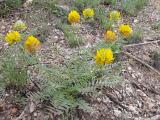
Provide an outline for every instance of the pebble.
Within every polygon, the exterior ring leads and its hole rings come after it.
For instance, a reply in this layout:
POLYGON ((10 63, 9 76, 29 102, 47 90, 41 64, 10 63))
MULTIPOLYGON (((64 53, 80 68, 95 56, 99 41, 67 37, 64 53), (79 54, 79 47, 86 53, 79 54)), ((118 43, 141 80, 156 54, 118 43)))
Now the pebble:
POLYGON ((116 109, 114 111, 114 115, 117 117, 121 117, 122 113, 122 112, 116 109))

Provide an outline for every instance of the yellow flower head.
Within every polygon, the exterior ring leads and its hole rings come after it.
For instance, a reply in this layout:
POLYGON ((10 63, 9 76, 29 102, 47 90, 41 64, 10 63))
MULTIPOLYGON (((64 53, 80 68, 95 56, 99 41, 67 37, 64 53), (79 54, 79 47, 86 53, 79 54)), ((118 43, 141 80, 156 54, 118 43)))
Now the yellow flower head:
POLYGON ((80 22, 80 14, 76 11, 75 10, 71 11, 68 15, 68 20, 71 24, 80 22))
POLYGON ((109 15, 109 19, 112 21, 118 21, 121 17, 121 16, 120 12, 116 11, 111 11, 109 15))
POLYGON ((93 9, 89 8, 85 9, 83 11, 83 16, 87 18, 93 17, 94 15, 95 14, 93 9))
POLYGON ((108 48, 107 49, 103 48, 99 50, 98 49, 95 57, 95 59, 96 63, 102 65, 108 64, 112 63, 114 59, 112 50, 108 48))
POLYGON ((128 37, 132 34, 132 28, 128 25, 123 25, 125 24, 121 25, 119 28, 119 31, 123 36, 128 37))
POLYGON ((22 31, 20 30, 25 30, 27 27, 25 23, 21 20, 18 20, 13 26, 13 30, 22 31))
POLYGON ((110 31, 106 31, 104 35, 104 38, 106 42, 110 42, 115 41, 117 37, 115 33, 116 32, 110 31))
POLYGON ((35 53, 37 49, 38 49, 40 45, 40 41, 36 38, 32 36, 29 36, 25 42, 24 45, 25 49, 29 51, 27 52, 34 53, 35 53))
POLYGON ((19 32, 17 31, 11 31, 10 33, 9 31, 5 37, 5 41, 10 44, 12 44, 16 42, 20 42, 21 40, 21 36, 19 32))

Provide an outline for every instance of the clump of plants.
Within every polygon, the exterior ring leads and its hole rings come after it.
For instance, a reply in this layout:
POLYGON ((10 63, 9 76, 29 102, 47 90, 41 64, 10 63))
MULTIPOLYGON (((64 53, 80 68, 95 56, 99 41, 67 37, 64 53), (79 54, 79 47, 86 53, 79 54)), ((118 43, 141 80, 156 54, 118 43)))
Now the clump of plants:
POLYGON ((112 24, 112 20, 111 22, 108 18, 107 20, 107 15, 108 11, 106 11, 104 7, 99 7, 95 9, 95 16, 94 17, 95 21, 95 25, 98 21, 99 26, 104 29, 110 29, 111 28, 113 23, 112 24))
MULTIPOLYGON (((38 79, 32 79, 39 89, 31 92, 28 96, 33 100, 44 106, 50 106, 54 112, 59 114, 60 118, 74 119, 78 110, 81 110, 89 112, 94 111, 94 109, 89 103, 88 97, 101 96, 104 94, 101 91, 104 87, 114 85, 120 82, 121 78, 120 74, 121 70, 121 64, 118 59, 121 53, 121 48, 124 43, 130 43, 137 42, 140 37, 140 33, 135 33, 132 28, 129 24, 119 23, 122 17, 120 12, 115 10, 108 12, 108 18, 107 13, 104 8, 100 8, 96 9, 96 6, 100 4, 101 0, 77 0, 72 3, 79 9, 73 9, 69 11, 65 16, 65 20, 58 24, 57 27, 63 31, 65 39, 70 46, 71 47, 76 47, 86 42, 77 34, 79 31, 79 25, 83 24, 83 21, 96 20, 100 25, 103 30, 105 30, 101 41, 94 45, 90 47, 84 49, 80 49, 76 52, 69 56, 69 59, 65 59, 63 64, 57 64, 52 67, 48 67, 38 61, 39 57, 36 53, 41 44, 40 40, 33 35, 42 34, 45 38, 48 35, 45 30, 42 29, 35 31, 35 34, 29 34, 29 32, 26 32, 27 26, 23 21, 18 21, 13 25, 13 29, 6 34, 5 40, 8 44, 8 48, 6 48, 4 56, 1 58, 0 69, 1 73, 0 74, 0 91, 5 93, 5 89, 9 86, 12 86, 20 88, 19 90, 25 88, 33 76, 30 73, 29 66, 36 66, 37 70, 37 75, 38 79)), ((33 4, 40 7, 42 4, 43 9, 51 10, 53 12, 55 10, 56 2, 51 0, 39 1, 35 0, 33 4)), ((103 2, 112 2, 114 1, 107 1, 109 0, 103 2)))
POLYGON ((152 58, 153 62, 153 66, 158 69, 160 69, 160 52, 158 51, 157 53, 157 51, 153 53, 152 58))
POLYGON ((1 9, 0 13, 0 17, 2 17, 6 16, 12 12, 14 10, 21 7, 24 1, 25 0, 3 0, 1 1, 0 2, 0 9, 1 9))
POLYGON ((96 49, 94 46, 90 48, 74 53, 70 58, 65 60, 64 64, 57 64, 52 67, 48 67, 38 62, 38 56, 36 56, 36 52, 40 46, 40 42, 37 38, 32 35, 28 34, 25 31, 27 27, 23 21, 17 21, 14 26, 12 30, 6 34, 5 40, 8 44, 8 48, 5 49, 5 54, 2 58, 0 70, 2 71, 0 75, 1 81, 1 92, 6 90, 4 89, 9 86, 14 86, 20 88, 19 90, 25 89, 32 76, 29 71, 29 66, 36 66, 38 70, 38 76, 41 77, 36 80, 32 80, 37 83, 40 89, 36 90, 31 92, 33 93, 28 95, 36 101, 44 105, 50 105, 54 110, 59 112, 61 117, 66 117, 69 119, 75 117, 77 110, 81 109, 81 110, 89 112, 94 110, 87 99, 87 96, 101 95, 103 94, 98 92, 104 87, 116 84, 121 79, 120 74, 121 66, 117 63, 113 63, 116 59, 114 51, 110 47, 104 48, 100 48, 96 49))
POLYGON ((28 67, 33 65, 34 64, 35 64, 36 59, 32 56, 36 51, 36 50, 40 45, 40 43, 38 39, 31 35, 28 35, 24 32, 27 27, 24 22, 20 21, 18 21, 13 25, 13 29, 5 35, 5 40, 8 44, 8 48, 6 48, 4 53, 1 59, 0 70, 2 71, 0 75, 1 82, 4 83, 1 87, 10 88, 16 88, 20 90, 22 90, 28 83, 29 76, 28 75, 28 67))
POLYGON ((49 12, 57 16, 58 17, 63 17, 67 15, 67 10, 60 6, 58 4, 59 1, 57 0, 33 0, 32 4, 35 8, 39 8, 49 12))
POLYGON ((107 5, 111 4, 112 5, 116 5, 118 1, 119 0, 102 0, 103 3, 107 5))
POLYGON ((141 30, 137 28, 133 33, 133 35, 128 38, 127 43, 130 44, 138 43, 142 41, 142 30, 141 30))
POLYGON ((74 5, 73 9, 75 7, 76 8, 80 11, 84 10, 86 8, 96 8, 96 6, 98 6, 101 2, 101 0, 71 0, 72 4, 73 7, 74 5))
POLYGON ((153 29, 158 29, 159 31, 160 27, 160 20, 155 22, 154 22, 152 26, 153 29))
MULTIPOLYGON (((95 110, 89 105, 89 101, 86 99, 88 95, 91 96, 98 95, 98 89, 100 89, 104 87, 104 86, 113 85, 118 82, 119 82, 120 78, 121 77, 117 74, 120 72, 111 72, 114 71, 111 65, 114 60, 114 58, 113 53, 111 49, 101 49, 96 52, 96 55, 89 51, 83 51, 79 53, 76 55, 74 54, 69 61, 64 62, 67 64, 63 65, 56 65, 52 68, 41 69, 42 71, 41 75, 43 76, 42 79, 43 79, 41 83, 42 89, 43 90, 39 92, 32 95, 34 99, 40 99, 44 101, 48 102, 49 101, 51 103, 52 107, 56 108, 55 111, 61 111, 61 113, 65 115, 69 115, 68 113, 69 111, 73 111, 70 117, 75 117, 76 113, 77 110, 80 109, 84 111, 89 112, 90 112, 95 110), (106 54, 105 56, 103 55, 106 54)), ((46 104, 45 102, 43 103, 46 104)))
POLYGON ((79 26, 72 26, 62 23, 58 23, 57 25, 57 29, 58 28, 63 31, 64 35, 64 37, 67 43, 71 48, 79 46, 83 44, 84 42, 81 36, 77 34, 75 33, 77 33, 79 28, 77 27, 79 26))
POLYGON ((137 15, 137 14, 148 2, 148 0, 122 0, 121 2, 121 6, 124 11, 129 14, 133 16, 137 15))

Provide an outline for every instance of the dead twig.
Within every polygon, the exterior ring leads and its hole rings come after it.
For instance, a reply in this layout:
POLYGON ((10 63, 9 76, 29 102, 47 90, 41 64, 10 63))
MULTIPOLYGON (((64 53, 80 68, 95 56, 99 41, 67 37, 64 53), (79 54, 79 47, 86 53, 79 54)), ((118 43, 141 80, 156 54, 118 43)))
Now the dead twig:
POLYGON ((123 48, 133 47, 143 45, 149 44, 158 43, 160 42, 160 40, 156 40, 148 42, 147 42, 135 44, 131 44, 123 46, 123 48))
POLYGON ((104 94, 113 102, 119 106, 127 111, 130 111, 129 108, 128 108, 125 106, 121 104, 122 103, 118 101, 113 95, 109 94, 106 90, 107 88, 104 87, 103 89, 105 93, 104 94))
POLYGON ((31 114, 35 112, 37 110, 39 110, 34 107, 38 105, 34 105, 33 101, 31 100, 29 100, 27 105, 26 106, 23 111, 15 120, 22 120, 26 117, 31 116, 31 114))
POLYGON ((24 109, 22 113, 21 112, 20 116, 15 119, 16 120, 21 120, 26 116, 26 112, 27 112, 29 108, 28 105, 24 108, 24 109))
POLYGON ((119 106, 127 111, 130 111, 127 107, 121 104, 121 101, 120 103, 117 99, 116 101, 116 98, 111 95, 112 94, 106 93, 104 94, 113 102, 119 106))
POLYGON ((156 73, 160 76, 160 72, 148 64, 138 58, 137 58, 129 53, 127 52, 121 52, 124 54, 137 61, 144 65, 156 73))
POLYGON ((156 95, 160 95, 160 93, 152 88, 149 88, 147 86, 143 85, 140 83, 138 82, 137 84, 137 81, 135 82, 134 81, 130 81, 131 82, 132 86, 135 86, 137 89, 140 89, 140 90, 145 91, 145 90, 143 90, 142 88, 145 88, 147 90, 152 93, 156 94, 156 95), (139 84, 138 83, 139 83, 139 84))

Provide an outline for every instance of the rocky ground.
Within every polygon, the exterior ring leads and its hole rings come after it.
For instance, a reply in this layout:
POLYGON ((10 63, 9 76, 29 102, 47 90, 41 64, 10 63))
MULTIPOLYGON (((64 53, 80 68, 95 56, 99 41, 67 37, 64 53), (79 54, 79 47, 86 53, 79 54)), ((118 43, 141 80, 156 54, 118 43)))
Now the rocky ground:
MULTIPOLYGON (((103 92, 107 95, 102 98, 97 98, 89 100, 91 104, 97 111, 91 114, 84 113, 79 111, 81 118, 76 118, 82 120, 160 120, 160 71, 152 67, 151 55, 155 51, 160 50, 160 30, 156 29, 153 29, 153 23, 160 19, 160 0, 150 0, 149 4, 140 12, 139 12, 137 17, 132 17, 130 20, 134 28, 139 27, 143 30, 143 34, 142 43, 144 44, 135 44, 124 46, 124 56, 126 56, 124 63, 126 64, 122 72, 124 77, 124 81, 120 84, 114 87, 109 87, 104 89, 103 92)), ((51 31, 50 35, 43 44, 39 54, 41 58, 42 63, 50 65, 54 65, 56 63, 63 63, 66 58, 74 52, 78 50, 78 48, 71 48, 65 43, 63 32, 56 28, 55 22, 56 18, 51 16, 50 19, 54 22, 49 23, 51 31)), ((102 34, 100 30, 95 29, 88 25, 80 26, 82 30, 81 33, 88 42, 81 48, 90 46, 94 42, 99 40, 102 34)), ((14 14, 11 18, 4 19, 0 19, 0 33, 4 34, 10 29, 12 24, 16 19, 21 18, 18 11, 15 16, 14 14)), ((4 116, 0 114, 0 120, 6 120, 15 119, 9 114, 13 112, 12 110, 4 116)), ((4 48, 4 43, 0 40, 0 50, 4 48)), ((41 120, 38 116, 36 120, 41 120)))

